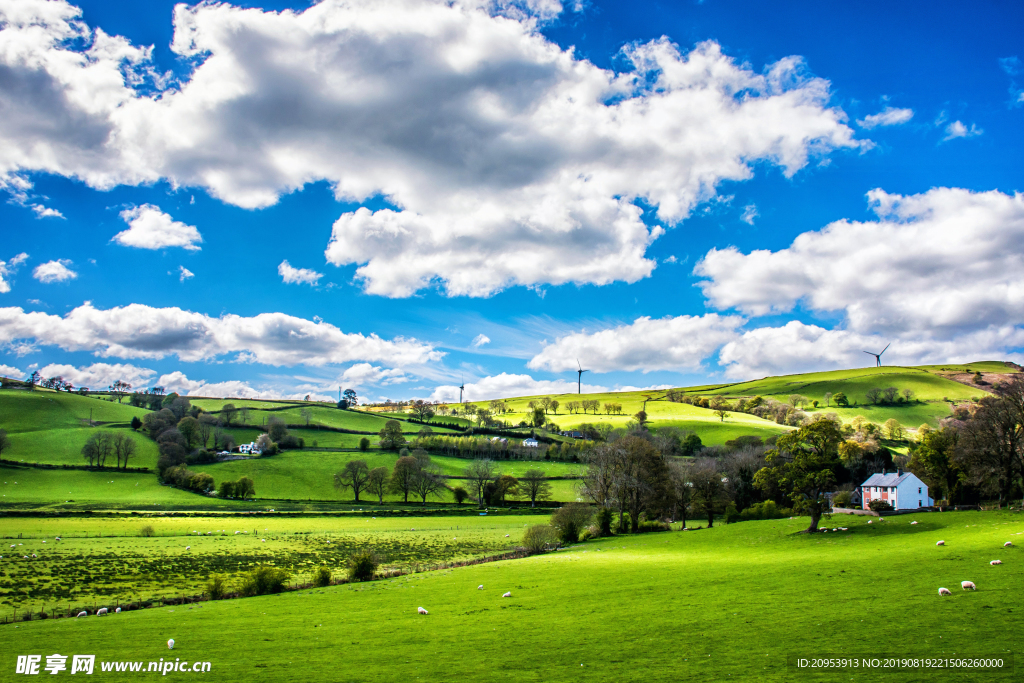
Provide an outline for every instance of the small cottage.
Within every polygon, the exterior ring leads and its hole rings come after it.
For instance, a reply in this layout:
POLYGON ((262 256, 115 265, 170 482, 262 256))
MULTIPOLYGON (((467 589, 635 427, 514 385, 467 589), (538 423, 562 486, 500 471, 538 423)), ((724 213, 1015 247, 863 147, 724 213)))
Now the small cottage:
POLYGON ((869 509, 869 503, 873 500, 882 500, 889 503, 895 510, 916 509, 933 505, 933 501, 928 495, 928 486, 914 474, 897 470, 897 473, 875 473, 861 484, 862 504, 863 509, 869 509))

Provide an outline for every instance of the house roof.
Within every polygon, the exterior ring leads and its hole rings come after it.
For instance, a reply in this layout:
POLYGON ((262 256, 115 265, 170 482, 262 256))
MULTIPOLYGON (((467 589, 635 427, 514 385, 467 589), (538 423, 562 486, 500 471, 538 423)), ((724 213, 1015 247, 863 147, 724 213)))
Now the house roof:
POLYGON ((890 487, 898 485, 912 476, 913 473, 905 472, 903 473, 890 473, 886 474, 876 473, 863 482, 862 486, 886 486, 890 487))

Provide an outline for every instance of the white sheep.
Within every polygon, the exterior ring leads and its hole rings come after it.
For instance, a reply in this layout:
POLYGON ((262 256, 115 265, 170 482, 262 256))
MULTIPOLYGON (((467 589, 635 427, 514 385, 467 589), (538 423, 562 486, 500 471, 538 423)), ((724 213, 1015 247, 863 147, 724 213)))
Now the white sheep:
POLYGON ((505 535, 506 539, 507 538, 511 536, 508 534, 505 535))
POLYGON ((994 560, 989 563, 993 566, 1000 565, 1003 563, 999 560, 994 560))
POLYGON ((508 598, 512 597, 512 595, 510 591, 505 593, 501 596, 504 598, 508 598))
POLYGON ((118 606, 115 610, 115 613, 119 613, 121 612, 121 608, 119 607, 118 606))
POLYGON ((190 546, 186 546, 186 550, 190 550, 191 547, 190 546))
POLYGON ((174 639, 168 639, 167 644, 169 649, 173 649, 175 643, 174 639))
POLYGON ((949 591, 949 589, 942 587, 941 586, 938 590, 938 595, 943 596, 952 595, 951 591, 949 591))
POLYGON ((1004 543, 1003 547, 1011 547, 1013 546, 1012 542, 1007 541, 1007 542, 1004 543))
POLYGON ((917 521, 913 521, 909 524, 914 525, 918 524, 918 522, 917 521))
POLYGON ((485 587, 482 584, 478 586, 478 590, 481 590, 485 587))
POLYGON ((976 590, 976 586, 973 582, 969 581, 962 581, 961 584, 963 590, 972 590, 972 591, 976 590))
POLYGON ((82 611, 76 615, 76 618, 88 616, 88 615, 87 611, 82 611))
POLYGON ((938 541, 936 543, 937 546, 944 546, 944 541, 942 540, 938 541))
POLYGON ((422 607, 418 607, 418 613, 422 615, 425 615, 429 614, 427 610, 426 609, 422 607))
POLYGON ((105 607, 97 610, 96 615, 98 616, 107 615, 109 610, 105 607))
POLYGON ((873 522, 873 520, 870 520, 866 523, 868 524, 872 524, 873 522))

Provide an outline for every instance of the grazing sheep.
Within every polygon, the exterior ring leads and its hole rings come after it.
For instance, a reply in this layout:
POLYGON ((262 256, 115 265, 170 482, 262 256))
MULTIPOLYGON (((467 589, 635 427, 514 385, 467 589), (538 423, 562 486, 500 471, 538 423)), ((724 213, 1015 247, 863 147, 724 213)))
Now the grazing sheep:
POLYGON ((944 541, 942 540, 938 541, 936 543, 937 546, 944 546, 944 541))
POLYGON ((175 643, 174 639, 168 639, 167 644, 169 649, 173 649, 175 643))
POLYGON ((427 615, 428 611, 424 608, 422 607, 418 607, 418 613, 422 615, 427 615))
POLYGON ((512 597, 512 595, 510 591, 503 594, 502 597, 509 598, 507 597, 512 597))
POLYGON ((1004 543, 1003 547, 1012 547, 1013 543, 1008 541, 1004 543))
POLYGON ((870 520, 866 523, 871 524, 873 523, 873 520, 870 520))
POLYGON ((82 611, 76 615, 76 618, 88 616, 88 615, 87 611, 82 611))
POLYGON ((976 590, 976 586, 973 582, 969 581, 962 581, 961 584, 963 590, 976 590))
POLYGON ((990 562, 990 565, 994 566, 996 565, 1000 565, 1003 563, 999 560, 994 560, 990 562))
POLYGON ((917 521, 913 521, 909 524, 914 525, 918 524, 918 522, 917 521))
POLYGON ((98 616, 107 615, 108 613, 108 609, 104 607, 97 610, 96 615, 98 616))
POLYGON ((190 546, 186 546, 186 550, 190 550, 190 546))
POLYGON ((119 607, 118 606, 115 610, 115 613, 119 613, 121 612, 121 608, 119 607))
POLYGON ((506 539, 507 538, 511 536, 508 534, 505 535, 506 539))
POLYGON ((37 554, 33 553, 32 556, 33 558, 37 558, 38 557, 37 554))
POLYGON ((950 592, 947 588, 941 587, 938 590, 938 594, 941 596, 945 596, 952 595, 951 590, 950 592))
POLYGON ((485 587, 482 584, 478 586, 478 590, 481 590, 485 587))

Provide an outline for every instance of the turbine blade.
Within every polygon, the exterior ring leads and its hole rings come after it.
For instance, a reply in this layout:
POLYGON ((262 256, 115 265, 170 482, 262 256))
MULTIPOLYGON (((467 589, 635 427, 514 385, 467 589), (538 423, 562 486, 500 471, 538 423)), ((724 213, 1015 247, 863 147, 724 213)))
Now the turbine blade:
POLYGON ((883 351, 879 353, 879 357, 883 352, 888 349, 891 344, 891 341, 890 343, 886 345, 886 346, 883 350, 883 351))

